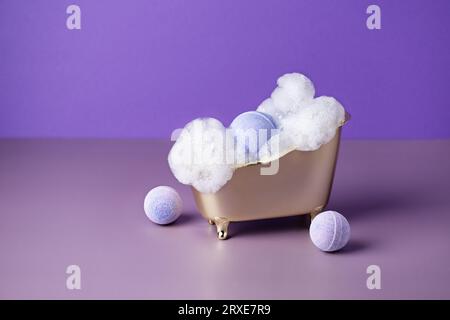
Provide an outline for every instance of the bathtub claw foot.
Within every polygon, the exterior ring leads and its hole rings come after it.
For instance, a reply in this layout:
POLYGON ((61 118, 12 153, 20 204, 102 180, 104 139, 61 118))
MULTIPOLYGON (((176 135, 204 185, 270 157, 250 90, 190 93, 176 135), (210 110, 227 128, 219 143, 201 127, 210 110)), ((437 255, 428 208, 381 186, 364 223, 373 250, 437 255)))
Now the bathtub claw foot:
POLYGON ((225 230, 221 230, 219 231, 218 232, 218 239, 223 240, 225 240, 227 237, 227 232, 223 231, 225 230))
POLYGON ((215 224, 214 221, 215 220, 209 219, 208 218, 208 222, 210 225, 214 225, 215 224))
POLYGON ((216 223, 217 233, 218 239, 223 240, 227 239, 229 222, 227 219, 223 218, 215 218, 214 221, 215 225, 216 223))
POLYGON ((311 223, 313 219, 323 210, 324 206, 320 206, 316 208, 309 214, 309 220, 311 223))

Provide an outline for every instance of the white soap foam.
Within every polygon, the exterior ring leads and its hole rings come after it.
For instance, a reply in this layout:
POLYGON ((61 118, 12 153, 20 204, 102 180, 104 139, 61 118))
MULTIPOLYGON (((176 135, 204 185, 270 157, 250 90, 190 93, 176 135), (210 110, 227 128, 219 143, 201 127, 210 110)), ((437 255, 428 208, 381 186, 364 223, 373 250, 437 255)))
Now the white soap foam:
POLYGON ((317 149, 322 145, 327 143, 334 137, 336 130, 343 122, 345 118, 345 111, 341 104, 335 98, 323 96, 314 99, 309 103, 304 106, 296 113, 282 120, 280 127, 283 133, 289 136, 295 149, 303 151, 312 151, 317 149))
POLYGON ((277 81, 278 85, 271 94, 271 97, 263 101, 257 109, 257 111, 263 112, 271 115, 278 124, 286 117, 297 112, 304 104, 313 99, 315 92, 314 86, 311 80, 302 74, 296 73, 291 73, 281 76, 277 81))
POLYGON ((169 165, 174 175, 181 183, 191 185, 201 192, 206 193, 213 193, 219 190, 232 177, 234 169, 229 160, 231 148, 227 148, 225 129, 221 122, 216 119, 210 118, 201 118, 192 121, 185 126, 169 154, 168 159, 169 165))
MULTIPOLYGON (((320 146, 329 142, 334 136, 338 127, 342 125, 345 120, 345 109, 335 98, 323 96, 314 98, 315 91, 313 83, 304 75, 297 73, 292 73, 281 76, 277 82, 278 86, 272 93, 271 97, 263 101, 257 110, 271 115, 277 123, 279 132, 260 148, 259 158, 254 161, 264 163, 272 161, 293 150, 308 151, 317 150, 320 146)), ((181 133, 169 154, 169 165, 176 178, 182 183, 194 186, 199 192, 208 193, 213 193, 219 190, 230 180, 235 169, 247 164, 240 161, 239 152, 235 147, 232 130, 226 130, 220 121, 212 118, 201 118, 188 123, 181 133)))

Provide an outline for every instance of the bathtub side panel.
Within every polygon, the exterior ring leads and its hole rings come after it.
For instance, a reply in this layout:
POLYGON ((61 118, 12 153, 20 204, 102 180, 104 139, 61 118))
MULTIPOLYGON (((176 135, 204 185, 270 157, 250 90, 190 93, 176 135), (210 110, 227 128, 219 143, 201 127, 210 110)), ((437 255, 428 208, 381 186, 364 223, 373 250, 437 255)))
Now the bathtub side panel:
POLYGON ((222 189, 213 194, 202 194, 193 189, 195 201, 199 210, 205 218, 210 219, 217 217, 223 217, 231 221, 240 221, 272 218, 310 213, 318 207, 322 207, 327 204, 332 185, 339 146, 340 136, 340 128, 331 141, 315 151, 293 151, 279 159, 279 168, 277 173, 273 175, 261 175, 261 164, 253 165, 237 169, 232 178, 222 189))

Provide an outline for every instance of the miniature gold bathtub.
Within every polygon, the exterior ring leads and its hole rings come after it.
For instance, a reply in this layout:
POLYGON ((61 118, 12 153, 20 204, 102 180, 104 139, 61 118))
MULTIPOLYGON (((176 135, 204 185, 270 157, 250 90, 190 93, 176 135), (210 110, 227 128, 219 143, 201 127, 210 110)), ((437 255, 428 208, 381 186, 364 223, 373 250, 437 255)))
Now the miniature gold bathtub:
MULTIPOLYGON (((327 203, 330 195, 338 153, 341 131, 339 126, 333 139, 314 151, 292 151, 280 158, 278 172, 273 175, 261 175, 262 164, 255 164, 236 169, 231 180, 216 193, 201 193, 192 188, 197 206, 200 212, 209 223, 217 226, 218 239, 226 239, 229 222, 238 221, 245 221, 307 214, 311 214, 311 219, 323 210, 327 203)), ((347 114, 345 123, 350 118, 347 114)))

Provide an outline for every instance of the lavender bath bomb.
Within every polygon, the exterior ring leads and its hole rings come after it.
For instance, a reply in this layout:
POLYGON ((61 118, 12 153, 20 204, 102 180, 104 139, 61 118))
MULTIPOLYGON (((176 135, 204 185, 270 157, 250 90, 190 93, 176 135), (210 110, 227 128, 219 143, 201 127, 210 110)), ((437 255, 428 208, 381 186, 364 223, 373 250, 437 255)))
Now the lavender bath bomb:
POLYGON ((350 225, 345 217, 336 211, 327 211, 317 215, 310 224, 310 237, 315 246, 321 250, 327 252, 333 252, 341 249, 348 243, 350 236, 350 225))
POLYGON ((245 151, 245 155, 252 161, 256 161, 260 147, 271 138, 272 132, 273 129, 277 129, 275 122, 271 116, 262 112, 256 111, 248 111, 237 116, 230 125, 230 127, 233 131, 235 137, 238 153, 241 149, 245 151), (265 130, 261 132, 260 130, 265 130))
POLYGON ((166 186, 158 186, 149 191, 145 198, 144 203, 144 210, 148 218, 153 222, 157 224, 164 225, 169 224, 177 220, 181 213, 182 209, 182 200, 177 191, 170 187, 166 186))

